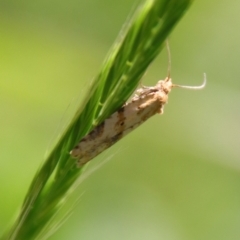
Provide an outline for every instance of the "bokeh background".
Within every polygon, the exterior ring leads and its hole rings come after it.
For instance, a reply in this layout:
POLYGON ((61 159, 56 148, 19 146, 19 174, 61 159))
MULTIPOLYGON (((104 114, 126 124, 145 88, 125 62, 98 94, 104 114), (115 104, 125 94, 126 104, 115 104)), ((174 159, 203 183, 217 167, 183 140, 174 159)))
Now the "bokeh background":
MULTIPOLYGON (((163 115, 154 117, 109 150, 102 154, 87 167, 85 174, 86 178, 74 193, 80 200, 69 219, 51 239, 88 240, 96 239, 179 240, 235 240, 240 239, 240 71, 239 63, 240 49, 239 13, 240 1, 203 0, 195 2, 171 34, 170 41, 172 60, 171 74, 175 84, 198 85, 202 82, 203 72, 207 72, 208 84, 203 91, 193 91, 173 89, 163 115), (103 161, 107 162, 92 174, 88 174, 103 161)), ((134 0, 114 1, 110 0, 30 1, 11 1, 1 0, 0 5, 0 142, 1 149, 0 154, 1 163, 0 174, 0 232, 3 232, 16 215, 34 175, 59 134, 63 131, 68 119, 77 107, 77 103, 100 68, 101 64, 129 13, 138 3, 134 0)), ((142 81, 144 85, 154 85, 158 79, 166 78, 168 61, 166 49, 161 54, 149 69, 142 81)))

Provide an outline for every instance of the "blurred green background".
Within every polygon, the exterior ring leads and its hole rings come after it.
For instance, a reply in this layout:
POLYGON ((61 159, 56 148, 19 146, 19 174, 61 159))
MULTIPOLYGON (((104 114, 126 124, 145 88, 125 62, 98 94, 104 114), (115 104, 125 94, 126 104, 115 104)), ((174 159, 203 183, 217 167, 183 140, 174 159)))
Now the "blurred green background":
MULTIPOLYGON (((111 159, 83 181, 74 195, 81 198, 67 222, 51 239, 98 239, 177 240, 240 239, 240 86, 239 82, 240 70, 239 64, 240 48, 239 13, 240 1, 231 1, 204 0, 195 2, 174 30, 170 38, 172 61, 171 75, 175 84, 200 85, 205 71, 208 79, 207 87, 203 91, 172 90, 164 115, 156 116, 90 163, 85 172, 85 177, 104 160, 111 159)), ((0 49, 0 139, 1 147, 0 156, 1 162, 0 183, 0 232, 4 231, 16 215, 32 179, 57 136, 61 133, 85 92, 92 79, 99 71, 101 64, 129 13, 137 4, 136 0, 116 2, 111 0, 29 1, 11 1, 1 0, 0 5, 0 30, 1 34, 0 49)), ((142 81, 144 85, 154 85, 156 81, 166 77, 168 60, 165 49, 151 66, 142 81)))

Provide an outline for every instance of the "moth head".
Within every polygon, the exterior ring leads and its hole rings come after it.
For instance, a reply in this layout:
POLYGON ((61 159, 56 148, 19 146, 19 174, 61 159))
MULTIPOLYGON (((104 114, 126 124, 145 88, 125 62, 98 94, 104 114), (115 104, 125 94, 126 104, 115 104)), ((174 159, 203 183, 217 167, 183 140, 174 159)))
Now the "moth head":
POLYGON ((167 79, 158 81, 157 86, 156 84, 156 89, 159 90, 160 90, 166 93, 167 95, 170 92, 173 87, 183 88, 186 89, 195 90, 199 90, 203 89, 206 85, 207 79, 206 80, 206 75, 204 72, 204 79, 202 84, 198 86, 189 86, 174 84, 172 82, 172 78, 171 80, 170 76, 169 76, 165 78, 167 79))
POLYGON ((157 89, 164 92, 166 94, 168 94, 171 90, 173 86, 172 81, 173 80, 169 77, 166 77, 165 80, 162 80, 158 81, 157 85, 156 86, 157 89))

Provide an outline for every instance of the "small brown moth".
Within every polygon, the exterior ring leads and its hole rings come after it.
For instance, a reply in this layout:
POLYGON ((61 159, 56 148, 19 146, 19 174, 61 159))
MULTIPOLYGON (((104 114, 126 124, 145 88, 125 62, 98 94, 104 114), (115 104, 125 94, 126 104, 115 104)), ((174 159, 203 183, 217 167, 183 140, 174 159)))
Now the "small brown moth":
POLYGON ((123 137, 151 117, 157 113, 162 114, 164 106, 167 102, 168 98, 168 95, 173 87, 178 87, 190 89, 202 89, 206 84, 206 77, 204 73, 204 81, 202 85, 198 86, 185 86, 177 85, 173 84, 170 75, 164 80, 160 80, 155 86, 151 87, 142 87, 137 90, 134 97, 127 103, 103 122, 95 128, 78 143, 70 153, 73 158, 78 159, 77 164, 78 167, 81 167, 93 158, 114 144, 123 137))

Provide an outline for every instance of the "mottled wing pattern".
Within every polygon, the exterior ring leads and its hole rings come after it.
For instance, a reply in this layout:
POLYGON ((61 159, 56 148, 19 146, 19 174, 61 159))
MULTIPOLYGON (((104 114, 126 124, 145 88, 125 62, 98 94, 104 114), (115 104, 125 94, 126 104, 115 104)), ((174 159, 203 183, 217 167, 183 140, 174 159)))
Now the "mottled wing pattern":
POLYGON ((135 96, 131 100, 94 129, 79 142, 79 143, 70 153, 72 157, 78 159, 77 164, 79 167, 83 165, 102 152, 111 146, 123 137, 149 118, 157 113, 163 113, 163 107, 166 102, 168 98, 168 94, 171 90, 172 86, 171 78, 167 78, 163 81, 159 81, 154 87, 143 87, 137 90, 135 96))

